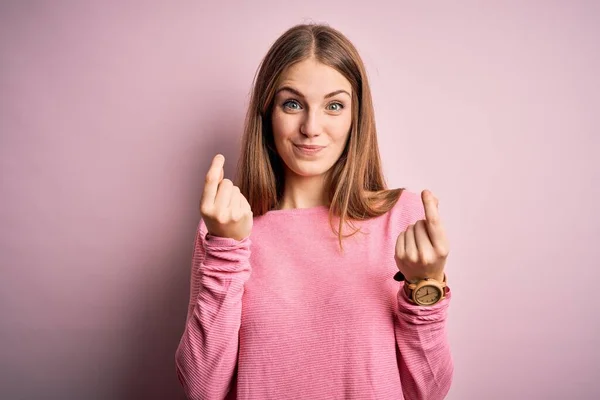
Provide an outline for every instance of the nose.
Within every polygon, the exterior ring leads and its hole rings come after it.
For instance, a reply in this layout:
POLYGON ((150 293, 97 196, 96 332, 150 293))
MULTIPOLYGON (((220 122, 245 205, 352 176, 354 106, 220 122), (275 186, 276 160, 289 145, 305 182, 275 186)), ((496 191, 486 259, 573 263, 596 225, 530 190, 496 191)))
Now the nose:
POLYGON ((309 137, 318 136, 321 132, 322 128, 318 113, 314 111, 304 114, 306 115, 300 127, 301 133, 309 137))

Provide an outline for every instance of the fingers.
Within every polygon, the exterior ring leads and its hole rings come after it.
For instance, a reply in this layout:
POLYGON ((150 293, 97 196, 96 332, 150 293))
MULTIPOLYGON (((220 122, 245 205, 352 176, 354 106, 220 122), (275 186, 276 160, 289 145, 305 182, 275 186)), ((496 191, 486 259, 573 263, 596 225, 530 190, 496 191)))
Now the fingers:
POLYGON ((407 260, 414 263, 418 261, 418 254, 416 242, 415 237, 414 224, 407 227, 405 234, 405 256, 407 260))
POLYGON ((215 202, 219 186, 223 179, 224 174, 224 170, 223 168, 225 159, 223 155, 217 154, 213 159, 206 176, 204 188, 202 196, 202 205, 213 205, 215 202))
POLYGON ((242 214, 252 214, 251 207, 249 203, 243 194, 240 193, 239 198, 239 208, 242 214))
POLYGON ((444 230, 438 212, 438 201, 429 190, 422 191, 422 199, 425 210, 425 219, 418 220, 413 225, 409 225, 405 230, 399 234, 396 245, 396 262, 399 269, 408 281, 419 279, 423 277, 432 277, 439 280, 443 280, 443 270, 448 251, 448 246, 444 230))
POLYGON ((434 225, 438 223, 440 218, 439 217, 438 206, 439 202, 428 189, 421 192, 422 201, 424 206, 425 212, 425 217, 428 223, 434 225))
POLYGON ((241 220, 242 214, 240 204, 241 204, 240 199, 241 195, 240 190, 237 186, 233 186, 230 200, 229 207, 231 214, 231 218, 235 221, 241 220))
POLYGON ((397 258, 401 261, 405 259, 406 255, 405 246, 405 241, 406 231, 402 231, 398 237, 396 245, 396 249, 395 253, 397 258))
POLYGON ((415 225, 414 231, 415 233, 415 237, 416 251, 418 255, 418 261, 426 265, 434 262, 436 258, 436 255, 432 244, 429 237, 426 226, 426 222, 423 220, 419 220, 415 225))
POLYGON ((248 216, 252 216, 251 208, 249 204, 237 186, 234 186, 232 192, 231 200, 230 205, 231 217, 234 221, 238 221, 248 216))
MULTIPOLYGON (((228 179, 223 179, 219 185, 217 194, 214 201, 215 209, 220 210, 225 210, 230 208, 231 200, 235 189, 232 181, 228 179)), ((239 188, 238 191, 239 194, 239 188)))
POLYGON ((396 246, 396 254, 399 259, 403 261, 407 261, 414 264, 418 263, 426 265, 432 263, 436 260, 437 255, 428 235, 425 220, 419 220, 413 225, 408 226, 405 231, 399 235, 396 246))
POLYGON ((421 195, 425 211, 425 226, 431 244, 435 249, 438 254, 443 255, 447 248, 447 242, 445 232, 439 213, 439 200, 428 190, 424 190, 421 195))

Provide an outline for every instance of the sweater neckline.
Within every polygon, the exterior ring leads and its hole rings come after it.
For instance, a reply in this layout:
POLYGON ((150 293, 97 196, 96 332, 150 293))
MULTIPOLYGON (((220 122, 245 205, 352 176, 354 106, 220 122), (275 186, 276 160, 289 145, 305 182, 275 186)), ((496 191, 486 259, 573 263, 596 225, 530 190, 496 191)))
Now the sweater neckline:
POLYGON ((329 212, 329 206, 325 205, 316 206, 305 208, 284 209, 278 210, 271 210, 267 211, 264 215, 302 215, 320 213, 325 211, 329 212))

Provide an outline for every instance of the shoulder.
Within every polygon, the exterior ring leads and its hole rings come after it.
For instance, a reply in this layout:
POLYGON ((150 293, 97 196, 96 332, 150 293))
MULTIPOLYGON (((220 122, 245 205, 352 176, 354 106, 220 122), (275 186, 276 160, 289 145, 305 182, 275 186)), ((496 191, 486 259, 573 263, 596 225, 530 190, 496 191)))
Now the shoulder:
POLYGON ((412 191, 404 188, 401 193, 398 200, 390 211, 390 217, 393 221, 393 225, 403 230, 410 225, 414 224, 419 220, 425 218, 425 211, 420 192, 412 191))
POLYGON ((374 219, 373 222, 377 220, 383 223, 381 227, 386 236, 395 240, 400 233, 406 230, 409 225, 413 225, 419 220, 425 218, 425 212, 421 197, 422 193, 402 188, 388 189, 378 192, 366 192, 366 195, 372 199, 377 199, 376 202, 388 202, 387 211, 374 219), (393 197, 397 197, 396 201, 393 200, 390 192, 395 192, 393 197), (392 201, 391 205, 388 201, 392 201))

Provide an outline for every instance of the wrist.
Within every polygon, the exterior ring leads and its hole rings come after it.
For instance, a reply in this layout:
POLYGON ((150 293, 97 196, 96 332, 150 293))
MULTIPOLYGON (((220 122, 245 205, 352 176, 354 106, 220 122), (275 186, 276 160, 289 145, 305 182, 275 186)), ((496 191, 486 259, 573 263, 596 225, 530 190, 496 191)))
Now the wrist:
POLYGON ((439 282, 444 282, 445 280, 445 274, 443 270, 442 272, 441 272, 437 274, 429 274, 418 276, 405 276, 405 280, 408 282, 414 283, 422 280, 429 279, 433 279, 439 282))
POLYGON ((431 306, 436 304, 445 298, 448 291, 445 274, 444 273, 441 279, 427 277, 418 277, 415 281, 405 280, 402 287, 407 299, 412 303, 422 306, 431 306))

